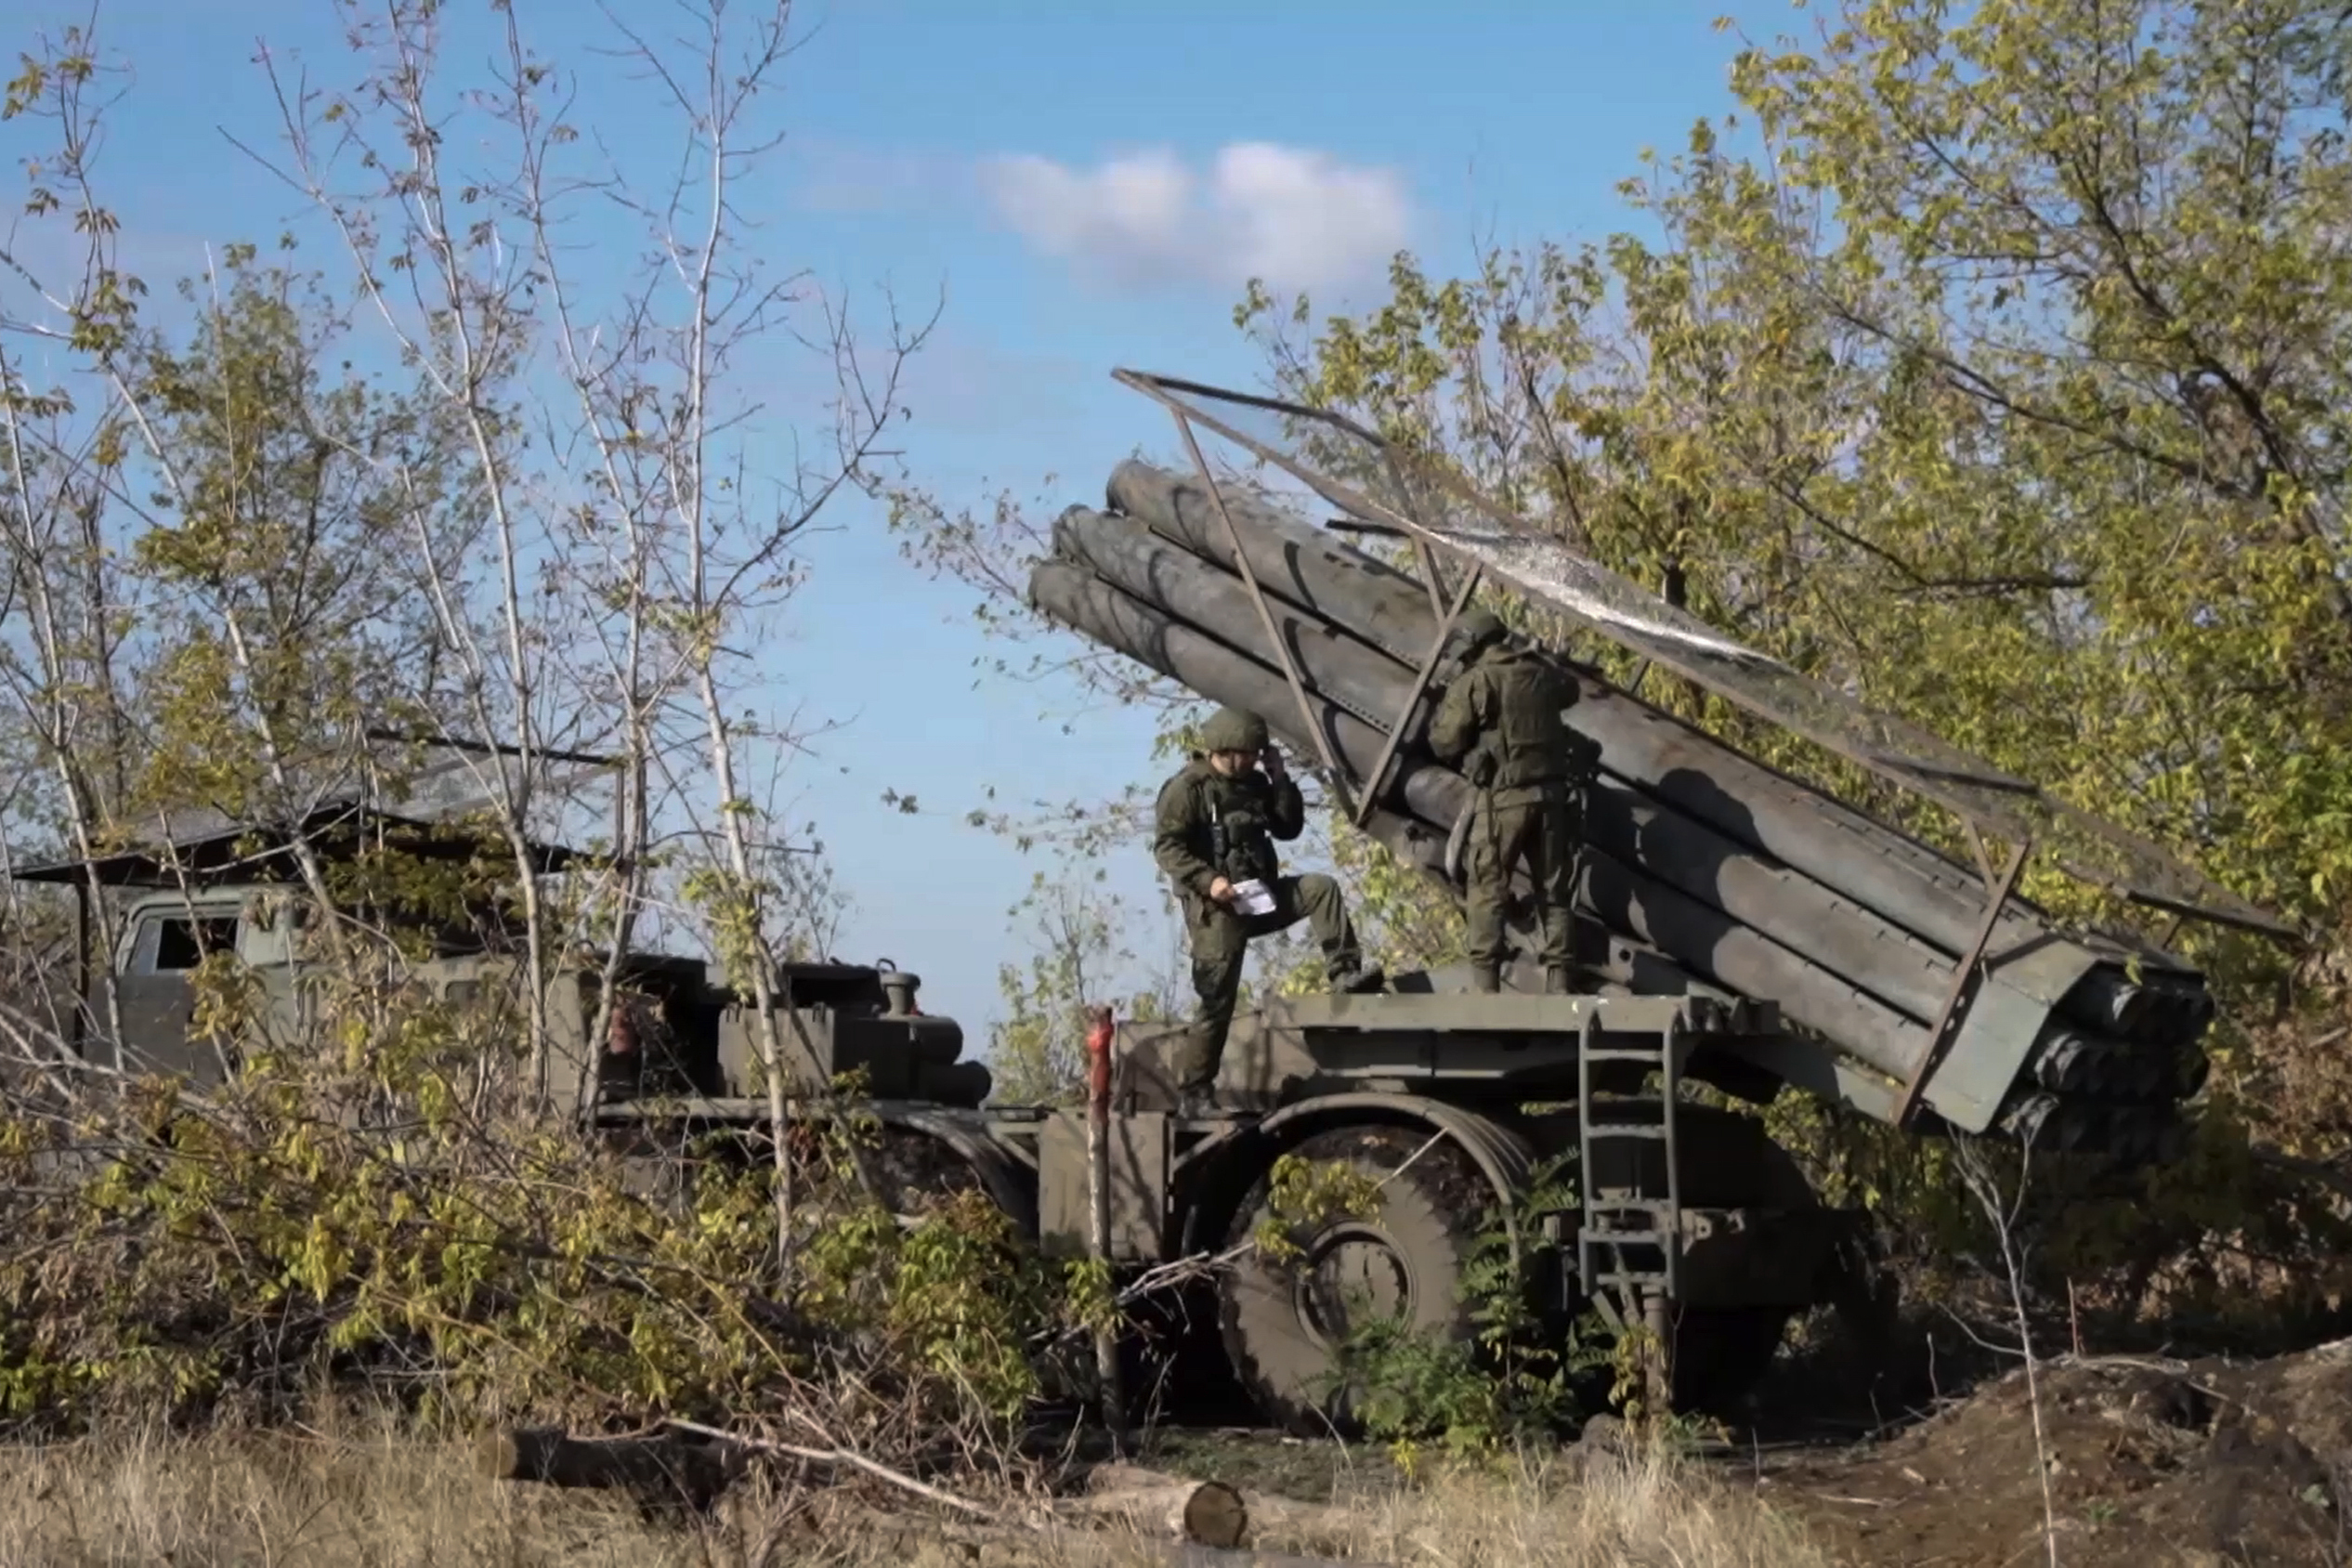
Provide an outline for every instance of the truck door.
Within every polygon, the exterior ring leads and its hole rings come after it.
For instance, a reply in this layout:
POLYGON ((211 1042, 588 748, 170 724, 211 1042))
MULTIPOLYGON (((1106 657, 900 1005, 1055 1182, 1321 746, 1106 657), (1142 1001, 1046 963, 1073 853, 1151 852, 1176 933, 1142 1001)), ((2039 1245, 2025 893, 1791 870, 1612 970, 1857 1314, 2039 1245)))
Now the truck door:
POLYGON ((183 1077, 202 1088, 218 1083, 222 1078, 219 1057, 212 1045, 188 1039, 193 998, 191 973, 208 952, 236 949, 239 924, 235 908, 189 910, 185 905, 151 907, 135 915, 117 987, 124 1035, 119 1065, 125 1071, 183 1077))
POLYGON ((264 998, 259 1026, 275 1046, 285 1048, 304 1038, 302 1011, 294 965, 299 933, 307 928, 308 905, 297 896, 279 890, 251 892, 241 905, 237 944, 238 955, 260 984, 264 998))

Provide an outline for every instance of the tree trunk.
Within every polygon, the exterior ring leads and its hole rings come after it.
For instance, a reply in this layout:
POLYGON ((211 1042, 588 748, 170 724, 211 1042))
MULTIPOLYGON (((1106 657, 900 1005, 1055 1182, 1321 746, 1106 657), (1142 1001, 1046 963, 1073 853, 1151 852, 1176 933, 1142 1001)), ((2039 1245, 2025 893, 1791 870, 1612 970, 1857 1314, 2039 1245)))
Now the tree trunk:
POLYGON ((908 1568, 930 1568, 930 1564, 973 1564, 977 1568, 1110 1568, 1111 1564, 1151 1561, 1173 1568, 1381 1568, 1385 1565, 1241 1549, 1230 1549, 1175 1540, 1133 1540, 1092 1532, 1055 1529, 1034 1531, 1015 1527, 939 1522, 870 1514, 868 1519, 886 1560, 902 1563, 908 1568))

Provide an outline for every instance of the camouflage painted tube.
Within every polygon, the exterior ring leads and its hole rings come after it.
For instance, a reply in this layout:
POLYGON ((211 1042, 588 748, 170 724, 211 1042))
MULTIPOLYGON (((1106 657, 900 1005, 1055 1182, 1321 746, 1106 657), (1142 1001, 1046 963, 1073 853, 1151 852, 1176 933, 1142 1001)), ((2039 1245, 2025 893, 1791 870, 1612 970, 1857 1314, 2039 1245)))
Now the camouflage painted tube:
MULTIPOLYGON (((1606 766, 1667 804, 1801 872, 1954 959, 1967 944, 1981 916, 1983 895, 1976 875, 1913 838, 1842 804, 1614 687, 1580 673, 1581 698, 1569 723, 1600 745, 1606 766)), ((1425 588, 1413 579, 1343 544, 1302 518, 1228 487, 1222 494, 1251 568, 1267 592, 1326 619, 1411 671, 1424 658, 1437 623, 1425 588)), ((1176 545, 1228 570, 1235 570, 1234 549, 1209 496, 1196 477, 1129 460, 1115 471, 1106 491, 1112 508, 1133 515, 1176 545)), ((2163 1011, 2117 968, 2094 971, 2062 1004, 2091 1026, 2136 1037, 2163 1011)), ((2031 908, 2013 902, 1996 927, 1994 946, 2006 947, 2047 934, 2031 908)), ((2182 1016, 2162 1029, 2170 1038, 2193 1039, 2202 1024, 2182 1016)), ((2149 967, 2162 969, 2177 962, 2150 949, 2139 949, 2149 967)))
MULTIPOLYGON (((1693 900, 1755 930, 1923 1025, 1936 1017, 1952 986, 1953 960, 1814 881, 1770 863, 1718 831, 1606 777, 1588 802, 1588 835, 1593 845, 1693 900)), ((1086 566, 1116 588, 1237 648, 1257 649, 1265 634, 1241 580, 1160 538, 1136 519, 1073 507, 1055 521, 1052 536, 1057 553, 1086 566)), ((1311 691, 1385 730, 1411 690, 1411 674, 1358 640, 1286 604, 1274 608, 1277 631, 1311 691)))
MULTIPOLYGON (((1586 856, 1586 899, 1602 924, 1664 951, 1691 972, 1741 995, 1774 999, 1787 1018, 1820 1034, 1859 1061, 1901 1082, 1927 1048, 1927 1029, 1821 967, 1732 919, 1654 880, 1596 846, 1586 856)), ((1083 566, 1050 558, 1032 569, 1031 604, 1052 620, 1157 671, 1214 701, 1253 709, 1293 747, 1308 749, 1296 702, 1279 672, 1106 583, 1083 566)), ((1469 783, 1448 769, 1408 762, 1401 764, 1397 797, 1413 816, 1434 830, 1451 824, 1470 802, 1469 783)), ((1359 777, 1368 774, 1380 751, 1381 734, 1333 703, 1317 703, 1316 719, 1344 766, 1359 777)))

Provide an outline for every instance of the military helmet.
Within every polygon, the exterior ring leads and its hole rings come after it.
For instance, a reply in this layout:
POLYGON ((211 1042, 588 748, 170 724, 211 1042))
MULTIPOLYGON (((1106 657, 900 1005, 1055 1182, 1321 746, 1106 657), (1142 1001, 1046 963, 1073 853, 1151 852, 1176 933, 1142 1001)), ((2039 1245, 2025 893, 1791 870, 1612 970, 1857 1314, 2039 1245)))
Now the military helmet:
POLYGON ((1484 608, 1470 608, 1458 618, 1457 627, 1470 648, 1480 648, 1505 636, 1508 629, 1499 618, 1484 608))
POLYGON ((1268 726, 1261 717, 1244 709, 1222 708, 1209 718, 1201 729, 1201 741, 1205 751, 1211 753, 1223 751, 1256 752, 1262 751, 1269 743, 1268 726))

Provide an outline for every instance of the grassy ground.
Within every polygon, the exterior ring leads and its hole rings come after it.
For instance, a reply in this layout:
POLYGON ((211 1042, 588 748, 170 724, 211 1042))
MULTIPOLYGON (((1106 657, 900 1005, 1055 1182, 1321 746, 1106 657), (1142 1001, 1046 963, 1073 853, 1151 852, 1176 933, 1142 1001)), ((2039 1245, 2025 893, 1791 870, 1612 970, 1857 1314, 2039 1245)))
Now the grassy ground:
MULTIPOLYGON (((745 1563, 744 1531, 654 1523, 610 1498, 490 1483, 475 1474, 465 1444, 401 1435, 387 1428, 351 1427, 325 1431, 183 1439, 137 1433, 9 1454, 0 1469, 0 1562, 21 1568, 302 1564, 328 1568, 598 1568, 745 1563)), ((1681 1568, 1803 1568, 1829 1562, 1795 1530, 1749 1501, 1662 1462, 1603 1463, 1579 1481, 1531 1471, 1498 1479, 1450 1479, 1415 1489, 1358 1490, 1349 1540, 1263 1543, 1401 1564, 1678 1565, 1681 1568)), ((922 1550, 921 1535, 880 1536, 834 1529, 784 1535, 766 1560, 774 1563, 972 1562, 970 1552, 922 1550)), ((1050 1564, 1146 1561, 1114 1539, 1078 1539, 1054 1550, 981 1551, 977 1561, 1050 1564)))

